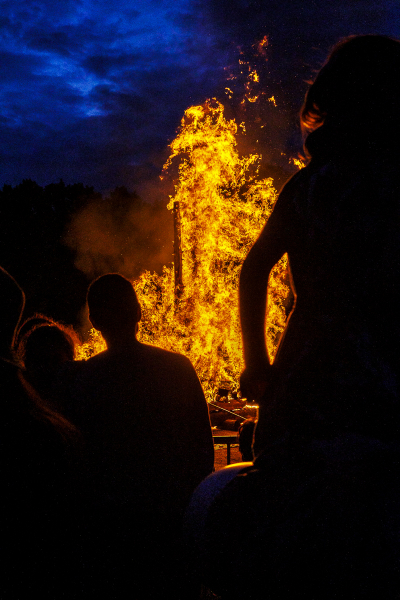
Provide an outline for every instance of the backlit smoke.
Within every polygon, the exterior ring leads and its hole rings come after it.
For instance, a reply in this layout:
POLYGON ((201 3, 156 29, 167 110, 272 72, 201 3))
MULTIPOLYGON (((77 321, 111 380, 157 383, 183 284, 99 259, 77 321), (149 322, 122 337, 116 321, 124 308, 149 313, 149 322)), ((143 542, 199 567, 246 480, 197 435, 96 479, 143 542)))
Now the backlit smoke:
POLYGON ((91 279, 108 272, 118 272, 131 279, 135 279, 146 269, 161 272, 163 266, 172 261, 173 243, 173 225, 170 213, 162 202, 148 203, 144 202, 135 194, 130 193, 124 188, 118 188, 106 198, 91 201, 75 216, 69 226, 65 242, 76 251, 76 266, 91 279))

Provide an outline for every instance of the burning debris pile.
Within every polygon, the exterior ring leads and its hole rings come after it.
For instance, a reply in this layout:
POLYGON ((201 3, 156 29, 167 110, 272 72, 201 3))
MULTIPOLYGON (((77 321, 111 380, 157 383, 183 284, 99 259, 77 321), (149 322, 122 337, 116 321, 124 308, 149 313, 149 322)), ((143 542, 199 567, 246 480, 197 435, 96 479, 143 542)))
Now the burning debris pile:
MULTIPOLYGON (((260 157, 256 153, 240 158, 236 143, 237 124, 232 120, 225 120, 223 105, 214 99, 201 106, 194 106, 186 110, 177 136, 171 145, 171 154, 164 168, 164 176, 177 167, 178 175, 174 195, 170 197, 168 208, 174 213, 175 232, 174 251, 174 268, 165 266, 161 275, 145 271, 134 283, 143 312, 139 335, 141 341, 185 354, 193 363, 208 399, 214 399, 218 387, 237 391, 239 376, 243 368, 242 349, 238 305, 238 279, 243 261, 271 212, 277 196, 271 178, 258 179, 260 157)), ((287 277, 287 257, 283 257, 274 269, 269 282, 267 343, 269 355, 273 359, 278 341, 286 320, 285 302, 289 293, 287 277)), ((80 348, 80 358, 85 358, 104 349, 105 345, 99 333, 93 330, 91 339, 80 348)))

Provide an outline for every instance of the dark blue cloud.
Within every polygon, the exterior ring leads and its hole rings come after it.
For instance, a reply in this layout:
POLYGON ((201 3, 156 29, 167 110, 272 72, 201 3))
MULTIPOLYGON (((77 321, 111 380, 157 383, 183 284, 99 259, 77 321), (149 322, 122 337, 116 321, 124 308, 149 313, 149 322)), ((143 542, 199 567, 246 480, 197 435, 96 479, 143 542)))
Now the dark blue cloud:
POLYGON ((112 4, 103 0, 95 3, 88 1, 57 3, 41 0, 34 5, 30 2, 2 2, 3 59, 0 78, 2 82, 0 144, 3 159, 2 182, 16 183, 23 177, 31 177, 44 184, 57 173, 67 181, 82 179, 87 183, 109 187, 119 184, 118 173, 131 164, 137 164, 153 153, 161 151, 174 133, 184 109, 193 101, 199 102, 212 93, 216 83, 223 73, 223 57, 211 57, 210 35, 198 30, 199 21, 189 2, 134 2, 117 1, 112 4))
POLYGON ((0 183, 17 183, 28 176, 42 185, 62 178, 67 182, 81 181, 103 191, 121 184, 134 189, 141 178, 154 175, 160 165, 184 111, 188 106, 220 93, 224 86, 224 67, 238 60, 237 45, 250 45, 267 34, 270 38, 268 66, 271 84, 282 97, 282 106, 297 106, 304 92, 304 82, 322 62, 330 46, 340 37, 353 33, 376 32, 399 36, 400 9, 397 2, 387 0, 379 3, 363 0, 344 3, 338 0, 326 3, 298 0, 228 0, 174 0, 135 0, 65 0, 61 3, 49 0, 0 1, 0 183))

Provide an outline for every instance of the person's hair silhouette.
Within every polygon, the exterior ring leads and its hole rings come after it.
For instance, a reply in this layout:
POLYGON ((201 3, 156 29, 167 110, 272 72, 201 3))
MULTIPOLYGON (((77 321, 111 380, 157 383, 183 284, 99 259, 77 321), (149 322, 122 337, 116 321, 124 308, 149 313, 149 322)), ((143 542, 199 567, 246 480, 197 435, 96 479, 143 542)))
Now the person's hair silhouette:
POLYGON ((20 320, 25 303, 25 296, 22 290, 13 277, 0 266, 0 357, 11 360, 11 349, 13 345, 16 330, 20 320))
MULTIPOLYGON (((371 145, 381 152, 387 143, 396 145, 400 128, 400 87, 396 84, 400 67, 400 41, 379 35, 351 36, 335 46, 326 63, 319 72, 307 93, 301 113, 301 123, 304 133, 308 134, 322 126, 327 142, 325 149, 327 153, 334 155, 342 152, 354 145, 360 145, 360 141, 371 145)), ((312 135, 306 142, 306 147, 313 157, 318 151, 312 135)))
POLYGON ((60 371, 65 364, 73 361, 75 357, 75 347, 78 339, 73 329, 62 324, 51 320, 38 322, 35 318, 23 324, 18 333, 18 343, 14 352, 24 370, 24 377, 48 406, 63 414, 65 409, 60 402, 59 383, 60 371))

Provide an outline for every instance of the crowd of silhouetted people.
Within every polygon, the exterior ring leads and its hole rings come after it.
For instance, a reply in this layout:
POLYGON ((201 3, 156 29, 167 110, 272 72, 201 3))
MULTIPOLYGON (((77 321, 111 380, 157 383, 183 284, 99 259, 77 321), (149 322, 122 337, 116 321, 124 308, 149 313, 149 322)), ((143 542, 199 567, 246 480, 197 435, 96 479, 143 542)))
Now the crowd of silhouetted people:
POLYGON ((123 598, 129 589, 140 598, 157 598, 169 593, 189 597, 190 582, 185 575, 185 560, 180 533, 183 513, 194 489, 213 469, 213 444, 206 401, 199 381, 189 360, 183 356, 137 342, 136 335, 141 312, 132 284, 121 275, 111 274, 99 278, 89 287, 88 300, 91 320, 107 340, 107 350, 87 361, 74 361, 77 338, 73 330, 42 315, 36 315, 19 326, 25 296, 13 278, 3 268, 0 272, 1 306, 1 386, 5 413, 2 436, 5 493, 3 542, 6 551, 2 598, 26 598, 38 593, 40 597, 57 598, 87 597, 123 598))
POLYGON ((3 416, 1 427, 3 506, 1 599, 78 598, 199 599, 202 593, 228 600, 255 600, 293 598, 320 600, 400 597, 400 495, 398 482, 400 457, 400 183, 399 170, 400 148, 400 41, 374 35, 349 38, 336 46, 308 91, 301 115, 309 163, 285 185, 267 224, 245 260, 240 277, 240 312, 246 368, 241 377, 242 396, 259 403, 258 422, 249 421, 241 427, 241 450, 245 464, 213 474, 214 449, 207 405, 196 371, 186 357, 137 341, 141 310, 133 285, 120 274, 105 274, 91 283, 87 295, 90 322, 102 333, 108 349, 86 361, 75 361, 76 335, 72 329, 39 313, 21 323, 25 295, 13 277, 0 267, 0 382, 3 416), (295 303, 273 365, 269 360, 264 339, 268 278, 272 267, 287 252, 295 303))

